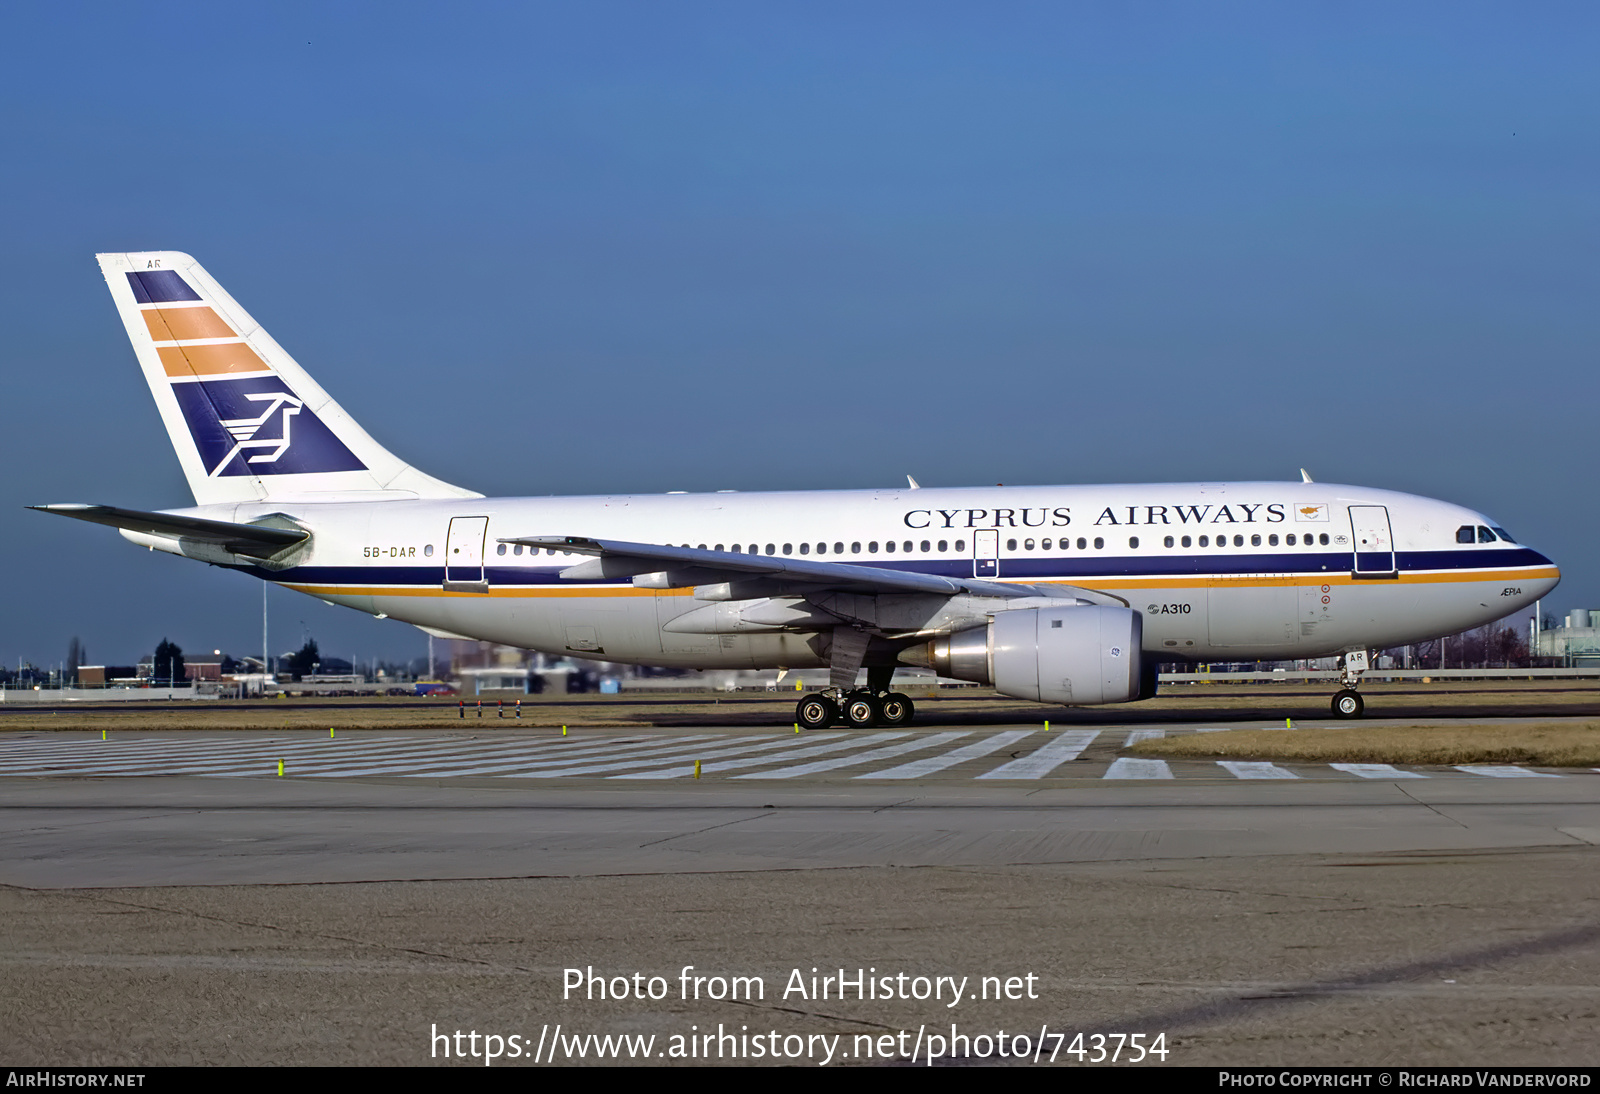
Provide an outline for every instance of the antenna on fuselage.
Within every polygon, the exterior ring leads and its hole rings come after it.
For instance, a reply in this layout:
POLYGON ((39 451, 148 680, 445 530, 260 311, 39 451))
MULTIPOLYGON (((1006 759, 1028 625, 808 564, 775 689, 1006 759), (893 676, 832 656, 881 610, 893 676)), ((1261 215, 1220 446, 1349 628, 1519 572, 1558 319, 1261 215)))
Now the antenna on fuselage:
POLYGON ((1311 483, 1314 481, 1306 469, 1300 468, 1301 480, 1304 483, 1311 483))
POLYGON ((907 474, 907 477, 909 488, 913 490, 920 489, 920 485, 911 475, 907 474))

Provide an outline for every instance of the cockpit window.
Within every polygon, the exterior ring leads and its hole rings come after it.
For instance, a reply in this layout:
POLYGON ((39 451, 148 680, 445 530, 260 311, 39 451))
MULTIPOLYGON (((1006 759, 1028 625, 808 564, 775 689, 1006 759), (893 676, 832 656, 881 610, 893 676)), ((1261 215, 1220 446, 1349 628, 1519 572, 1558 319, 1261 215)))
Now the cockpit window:
POLYGON ((1513 538, 1509 532, 1502 528, 1494 526, 1493 530, 1498 537, 1502 540, 1509 543, 1516 543, 1517 541, 1513 538))
POLYGON ((1477 541, 1480 543, 1491 543, 1496 542, 1496 538, 1493 532, 1489 528, 1482 526, 1477 526, 1477 541))
POLYGON ((1474 543, 1476 540, 1475 530, 1474 526, 1467 525, 1459 527, 1456 533, 1456 543, 1474 543))

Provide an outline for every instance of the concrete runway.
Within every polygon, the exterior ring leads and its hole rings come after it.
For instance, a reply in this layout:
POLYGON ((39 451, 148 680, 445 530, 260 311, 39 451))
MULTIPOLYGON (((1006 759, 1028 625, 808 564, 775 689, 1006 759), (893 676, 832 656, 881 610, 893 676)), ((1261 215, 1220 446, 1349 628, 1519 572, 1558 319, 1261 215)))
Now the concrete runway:
MULTIPOLYGON (((1257 781, 1211 771, 1146 782, 1079 776, 1100 761, 1085 753, 1071 777, 985 781, 976 765, 1011 762, 1009 752, 943 766, 934 777, 857 780, 861 767, 816 771, 780 781, 670 778, 418 776, 208 778, 146 773, 143 758, 125 776, 0 778, 0 898, 6 930, 3 1008, 13 1064, 297 1063, 442 1064, 435 1031, 526 1037, 525 1064, 542 1035, 655 1034, 649 1060, 715 1028, 806 1039, 805 1054, 778 1062, 822 1062, 827 1037, 839 1036, 831 1063, 883 1063, 881 1036, 948 1034, 1040 1033, 1066 1051, 1075 1032, 1164 1034, 1168 1064, 1600 1064, 1600 773, 1498 779, 1430 769, 1424 778, 1368 779, 1322 770, 1257 781), (816 974, 968 978, 1033 978, 1034 999, 819 999, 783 989, 816 974), (662 980, 660 999, 562 998, 567 968, 662 980), (762 999, 681 998, 681 968, 761 979, 762 999)), ((993 1060, 982 1044, 956 1042, 955 1055, 993 1060)), ((690 729, 641 743, 671 749, 690 729)))

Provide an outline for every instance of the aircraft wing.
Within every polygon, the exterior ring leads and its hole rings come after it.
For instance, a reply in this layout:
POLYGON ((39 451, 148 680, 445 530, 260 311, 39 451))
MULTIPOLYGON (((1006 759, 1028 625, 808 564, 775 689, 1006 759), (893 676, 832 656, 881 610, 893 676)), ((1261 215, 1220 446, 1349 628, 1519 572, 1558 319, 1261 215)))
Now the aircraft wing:
POLYGON ((36 511, 55 514, 145 534, 181 538, 214 544, 234 553, 254 557, 268 557, 308 538, 307 531, 237 523, 165 513, 130 510, 101 505, 77 504, 59 504, 27 507, 36 511))
POLYGON ((657 580, 635 582, 648 587, 671 588, 764 578, 799 586, 841 589, 863 594, 918 593, 950 596, 960 594, 1012 598, 1045 596, 1074 597, 1096 601, 1115 601, 1104 594, 1057 585, 1043 587, 947 577, 869 565, 718 551, 663 545, 573 537, 538 536, 502 539, 498 542, 592 556, 590 560, 562 570, 562 577, 575 580, 634 579, 648 574, 657 580))

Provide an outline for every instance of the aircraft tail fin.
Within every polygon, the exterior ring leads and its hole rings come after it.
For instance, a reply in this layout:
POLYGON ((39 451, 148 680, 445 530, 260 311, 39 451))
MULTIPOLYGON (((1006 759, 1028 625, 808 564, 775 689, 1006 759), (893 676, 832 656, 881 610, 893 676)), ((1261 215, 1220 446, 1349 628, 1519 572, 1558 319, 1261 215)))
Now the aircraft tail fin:
POLYGON ((98 260, 197 504, 287 500, 481 497, 434 478, 401 461, 372 438, 190 256, 177 252, 98 254, 98 260))

